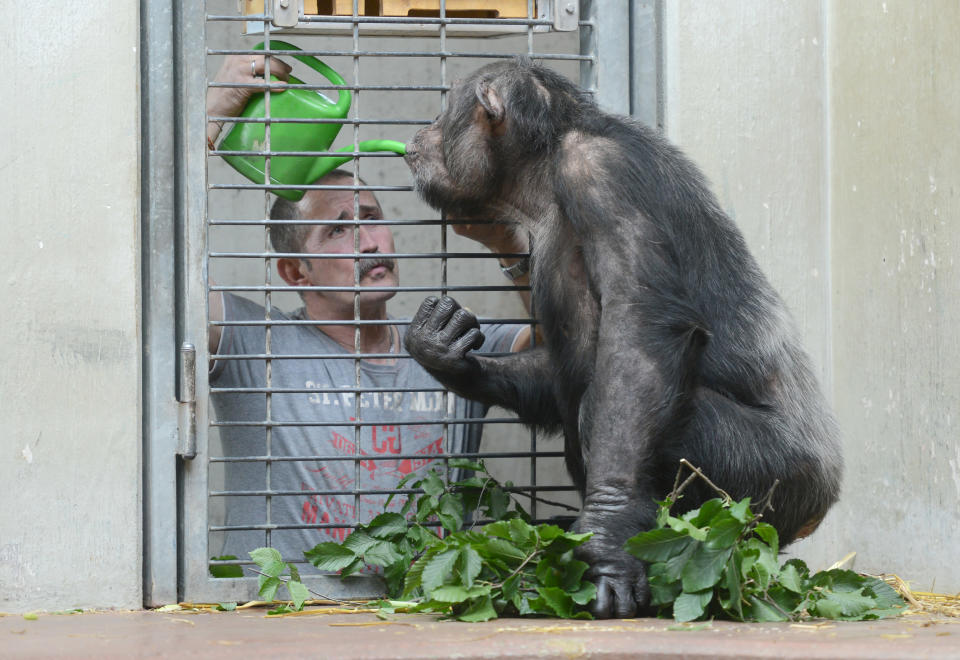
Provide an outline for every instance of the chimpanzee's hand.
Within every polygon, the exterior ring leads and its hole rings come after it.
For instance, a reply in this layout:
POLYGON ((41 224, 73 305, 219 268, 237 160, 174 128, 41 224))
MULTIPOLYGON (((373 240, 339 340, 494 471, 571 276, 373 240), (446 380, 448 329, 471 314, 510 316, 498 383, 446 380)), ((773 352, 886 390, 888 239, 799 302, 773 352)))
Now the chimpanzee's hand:
POLYGON ((621 539, 622 533, 608 533, 602 527, 592 526, 581 517, 575 525, 578 532, 593 531, 594 535, 584 545, 577 548, 577 556, 590 566, 584 577, 596 586, 597 594, 591 605, 592 614, 597 618, 629 618, 637 615, 639 609, 645 608, 649 601, 649 590, 644 563, 624 551, 625 538, 621 539))
POLYGON ((477 360, 466 355, 469 350, 480 348, 485 340, 475 316, 448 296, 438 298, 431 296, 422 303, 406 334, 404 344, 407 351, 423 366, 447 385, 452 385, 445 376, 456 378, 468 376, 478 369, 477 360))

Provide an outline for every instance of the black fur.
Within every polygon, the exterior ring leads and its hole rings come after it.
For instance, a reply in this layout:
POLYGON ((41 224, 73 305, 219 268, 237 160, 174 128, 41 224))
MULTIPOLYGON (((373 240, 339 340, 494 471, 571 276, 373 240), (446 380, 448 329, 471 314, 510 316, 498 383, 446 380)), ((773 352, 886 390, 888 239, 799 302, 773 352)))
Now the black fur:
MULTIPOLYGON (((784 545, 819 521, 838 496, 842 461, 834 423, 784 305, 753 260, 738 229, 719 207, 696 167, 655 132, 628 118, 603 114, 584 92, 554 72, 521 59, 484 66, 451 92, 450 108, 413 138, 407 157, 419 191, 430 204, 453 214, 489 214, 522 227, 533 236, 531 283, 546 346, 512 356, 488 359, 468 352, 480 344, 476 319, 449 298, 425 300, 406 336, 406 348, 435 377, 458 394, 516 410, 526 423, 564 432, 568 470, 584 499, 578 527, 595 533, 582 552, 598 589, 597 616, 632 616, 649 598, 643 566, 622 550, 624 539, 652 526, 657 500, 669 493, 681 457, 689 460, 735 497, 763 498, 775 480, 780 482, 765 518, 777 527, 784 545)), ((714 494, 700 487, 684 496, 681 507, 692 508, 714 494)))

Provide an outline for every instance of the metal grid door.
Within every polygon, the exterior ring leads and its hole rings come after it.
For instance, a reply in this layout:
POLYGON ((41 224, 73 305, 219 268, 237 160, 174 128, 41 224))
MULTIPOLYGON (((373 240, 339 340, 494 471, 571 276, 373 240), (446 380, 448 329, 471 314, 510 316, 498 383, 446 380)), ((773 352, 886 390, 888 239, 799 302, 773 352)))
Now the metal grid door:
MULTIPOLYGON (((405 164, 396 154, 356 152, 342 167, 350 178, 291 188, 347 192, 353 197, 353 217, 270 218, 277 186, 249 181, 225 163, 225 155, 263 156, 265 171, 292 152, 271 150, 271 129, 281 124, 340 126, 335 142, 304 147, 299 155, 325 157, 344 146, 374 139, 408 140, 443 108, 450 85, 480 65, 524 53, 595 89, 608 79, 609 100, 598 99, 610 109, 628 113, 631 101, 630 56, 622 9, 601 11, 593 4, 524 0, 526 16, 501 19, 490 9, 517 3, 443 1, 410 17, 383 17, 390 2, 324 2, 258 3, 251 0, 207 0, 204 12, 179 9, 172 20, 181 82, 174 95, 181 112, 176 149, 177 212, 181 222, 176 249, 180 360, 177 597, 197 602, 255 600, 256 577, 213 578, 210 568, 252 565, 243 552, 234 560, 211 560, 228 548, 276 545, 290 533, 319 541, 343 538, 363 517, 363 498, 389 492, 365 483, 379 465, 389 465, 397 477, 453 456, 480 457, 499 480, 512 482, 520 500, 538 521, 569 514, 579 503, 563 467, 561 438, 540 437, 518 423, 514 414, 496 408, 479 418, 438 386, 365 386, 361 373, 372 360, 394 365, 413 360, 402 351, 361 352, 360 329, 372 326, 403 328, 425 295, 450 294, 487 323, 534 325, 514 285, 501 274, 496 259, 521 256, 491 252, 455 233, 453 224, 416 199, 405 164), (267 92, 264 139, 244 152, 230 151, 205 139, 207 121, 224 122, 221 138, 235 125, 255 121, 204 114, 205 99, 210 90, 252 88, 265 92, 263 79, 232 83, 215 79, 224 57, 253 58, 262 52, 292 64, 303 88, 335 99, 345 89, 353 96, 348 115, 318 120, 283 119, 269 113, 279 94, 267 92), (345 285, 289 286, 277 271, 281 259, 301 256, 276 250, 277 230, 295 224, 323 228, 338 225, 353 235, 352 252, 308 252, 313 260, 352 259, 354 281, 345 285), (376 288, 391 296, 388 319, 360 319, 361 276, 361 235, 374 225, 390 230, 396 248, 379 256, 396 260, 402 275, 397 285, 376 288), (279 349, 284 331, 316 331, 347 326, 355 338, 353 349, 299 353, 279 349), (227 338, 243 328, 261 339, 254 351, 220 343, 215 369, 256 370, 258 377, 244 387, 219 385, 206 345, 211 327, 227 338), (293 311, 302 306, 300 291, 353 296, 355 318, 318 321, 293 311), (340 72, 346 84, 334 84, 270 46, 282 39, 340 72), (331 376, 281 383, 278 374, 294 362, 306 371, 336 362, 348 366, 348 382, 330 382, 331 376), (322 473, 335 464, 349 467, 335 488, 289 480, 292 465, 322 473), (289 402, 339 403, 340 417, 286 418, 289 402), (425 403, 418 418, 373 416, 371 412, 407 395, 425 403), (241 318, 208 316, 208 298, 224 295, 230 306, 254 310, 241 318), (437 441, 437 453, 405 452, 399 439, 419 434, 437 441), (362 201, 372 192, 379 202, 383 218, 365 219, 362 201), (233 416, 214 408, 215 397, 234 397, 233 416), (483 438, 478 446, 464 430, 482 422, 483 438), (396 441, 398 449, 388 457, 374 453, 396 441), (601 58, 600 35, 610 35, 601 58), (291 4, 302 13, 283 16, 291 4), (298 510, 298 520, 283 513, 298 510), (464 11, 465 4, 484 11, 464 11)), ((380 595, 380 578, 370 574, 344 581, 303 564, 305 583, 315 591, 337 598, 380 595)), ((147 534, 147 582, 168 579, 170 568, 156 539, 169 525, 152 519, 147 534)), ((146 512, 157 518, 155 491, 146 512)), ((152 600, 162 599, 165 590, 154 585, 152 600)), ((285 560, 303 562, 298 553, 285 553, 285 560)), ((146 474, 156 480, 156 469, 148 464, 146 474)), ((430 2, 396 2, 420 7, 430 2)))

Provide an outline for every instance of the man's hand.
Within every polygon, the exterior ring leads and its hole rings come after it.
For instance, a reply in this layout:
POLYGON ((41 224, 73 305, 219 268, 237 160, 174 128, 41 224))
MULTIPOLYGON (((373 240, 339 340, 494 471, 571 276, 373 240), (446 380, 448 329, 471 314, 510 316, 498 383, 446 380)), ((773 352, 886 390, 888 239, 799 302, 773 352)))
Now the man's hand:
MULTIPOLYGON (((265 55, 229 55, 224 60, 214 79, 217 82, 244 84, 262 84, 265 67, 265 55)), ((240 114, 253 94, 260 91, 254 88, 210 87, 207 94, 207 115, 213 117, 232 117, 240 114)), ((270 74, 283 81, 288 81, 292 67, 276 57, 270 59, 270 74)), ((212 121, 208 122, 207 135, 213 141, 220 132, 222 121, 212 121)), ((279 93, 284 90, 277 90, 273 93, 279 93)))

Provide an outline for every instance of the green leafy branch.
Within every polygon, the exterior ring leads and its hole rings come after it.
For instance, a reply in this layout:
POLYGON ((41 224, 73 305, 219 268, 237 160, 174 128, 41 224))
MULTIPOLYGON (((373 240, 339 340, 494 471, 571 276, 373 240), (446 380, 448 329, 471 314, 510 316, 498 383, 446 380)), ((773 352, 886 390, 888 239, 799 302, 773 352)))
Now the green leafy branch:
POLYGON ((358 528, 342 543, 324 542, 303 554, 315 567, 349 576, 369 565, 382 568, 389 598, 402 599, 383 602, 382 614, 399 611, 433 612, 466 621, 483 621, 499 616, 536 614, 566 617, 590 617, 582 607, 595 597, 595 586, 581 579, 588 566, 573 557, 573 550, 591 535, 570 533, 550 524, 531 525, 526 512, 504 487, 491 478, 483 463, 450 458, 448 467, 473 471, 477 474, 446 486, 436 468, 423 475, 410 475, 397 484, 420 492, 409 497, 399 513, 384 513, 358 528), (493 519, 491 524, 463 529, 464 522, 472 517, 493 519))
MULTIPOLYGON (((750 510, 750 497, 737 502, 709 481, 700 470, 683 461, 694 473, 681 484, 677 485, 665 501, 659 503, 656 528, 632 537, 625 546, 629 553, 648 563, 647 575, 651 593, 651 603, 663 614, 682 622, 714 617, 746 621, 793 621, 817 617, 848 620, 878 619, 899 615, 907 607, 898 593, 882 580, 850 571, 835 569, 811 574, 803 561, 793 558, 782 565, 778 563, 779 539, 776 529, 750 510), (671 515, 670 508, 680 498, 683 488, 695 478, 703 479, 722 495, 680 516, 671 515)), ((761 512, 767 509, 773 492, 772 488, 759 508, 761 512)))

